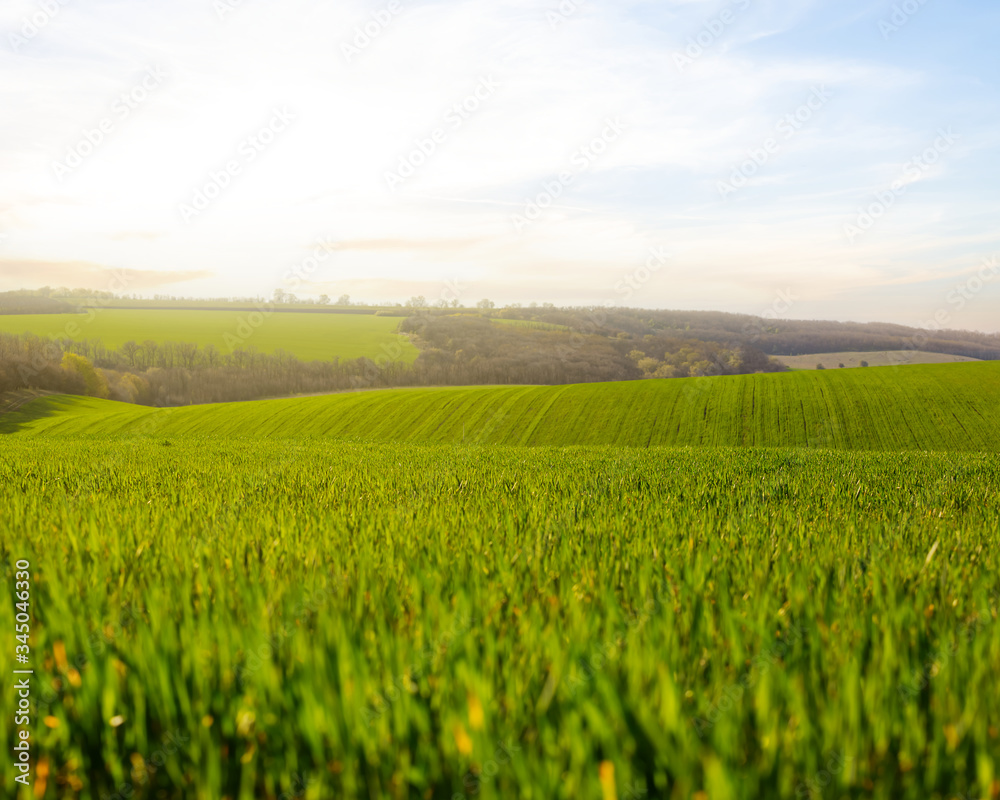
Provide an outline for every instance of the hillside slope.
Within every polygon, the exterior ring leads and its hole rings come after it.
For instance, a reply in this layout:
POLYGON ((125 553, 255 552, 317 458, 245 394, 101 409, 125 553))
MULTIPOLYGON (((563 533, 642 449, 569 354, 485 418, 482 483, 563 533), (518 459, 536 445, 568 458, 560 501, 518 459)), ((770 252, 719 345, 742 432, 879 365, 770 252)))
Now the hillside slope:
POLYGON ((483 387, 452 389, 407 389, 168 409, 151 409, 83 398, 57 397, 38 399, 0 418, 0 433, 21 436, 98 436, 337 438, 376 441, 520 445, 721 446, 808 447, 862 450, 1000 451, 1000 363, 970 363, 674 380, 544 387, 483 387))

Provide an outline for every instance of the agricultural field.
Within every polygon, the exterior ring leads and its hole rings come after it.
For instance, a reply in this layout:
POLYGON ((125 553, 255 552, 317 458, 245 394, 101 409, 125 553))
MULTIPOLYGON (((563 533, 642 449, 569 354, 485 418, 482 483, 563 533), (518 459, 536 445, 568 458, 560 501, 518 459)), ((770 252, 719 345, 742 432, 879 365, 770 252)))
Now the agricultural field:
MULTIPOLYGON (((17 563, 29 562, 35 783, 23 798, 197 798, 207 800, 374 798, 581 800, 809 798, 989 799, 1000 794, 1000 621, 1000 430, 1000 364, 982 363, 571 386, 398 390, 160 410, 66 396, 11 396, 0 414, 0 565, 13 583, 17 563)), ((0 726, 0 772, 15 770, 13 715, 0 726)), ((15 627, 15 606, 0 603, 0 626, 15 627)), ((0 670, 14 671, 13 648, 0 648, 0 670)))
POLYGON ((259 311, 150 310, 99 309, 79 314, 37 315, 0 315, 0 332, 82 340, 101 340, 106 347, 116 349, 129 340, 141 343, 149 339, 160 344, 166 341, 194 343, 203 347, 212 344, 222 353, 230 353, 234 348, 254 346, 260 352, 271 353, 281 348, 303 361, 366 358, 374 359, 384 355, 386 349, 402 348, 402 355, 397 360, 411 364, 419 353, 408 338, 397 334, 400 319, 396 317, 359 314, 275 312, 263 317, 259 311))
POLYGON ((0 433, 55 436, 213 436, 235 438, 256 435, 290 438, 327 438, 392 442, 550 446, 729 446, 803 447, 860 450, 1000 451, 1000 363, 983 363, 735 376, 544 387, 489 387, 389 390, 230 404, 154 409, 91 399, 57 397, 40 399, 0 418, 0 433))
POLYGON ((889 366, 905 366, 921 364, 965 363, 979 361, 973 358, 930 352, 911 350, 892 350, 873 352, 841 352, 788 356, 784 355, 774 356, 775 359, 793 369, 816 369, 819 363, 827 369, 839 368, 840 363, 846 368, 862 367, 861 361, 865 361, 870 367, 889 366))
POLYGON ((250 3, 17 0, 9 3, 0 148, 0 447, 0 800, 1000 800, 1000 247, 994 206, 1000 127, 996 59, 1000 1, 884 3, 520 0, 250 3))
MULTIPOLYGON (((989 798, 998 792, 1000 609, 1000 457, 990 454, 871 453, 746 449, 535 448, 360 443, 214 436, 121 437, 5 437, 0 456, 5 505, 0 521, 0 550, 8 572, 20 558, 31 562, 36 798, 509 798, 595 800, 614 798, 989 798)), ((13 772, 11 717, 0 728, 0 770, 13 772)), ((3 603, 0 625, 14 626, 13 604, 3 603)), ((0 669, 12 672, 12 648, 1 648, 0 669)))

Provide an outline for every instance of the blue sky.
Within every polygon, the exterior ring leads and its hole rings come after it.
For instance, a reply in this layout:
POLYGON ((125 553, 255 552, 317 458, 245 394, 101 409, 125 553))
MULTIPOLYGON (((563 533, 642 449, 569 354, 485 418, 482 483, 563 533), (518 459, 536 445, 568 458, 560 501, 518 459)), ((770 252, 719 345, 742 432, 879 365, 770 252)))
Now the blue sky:
POLYGON ((1000 331, 1000 274, 983 266, 1000 254, 997 185, 1000 176, 997 32, 1000 6, 971 0, 866 2, 509 0, 425 1, 181 0, 167 4, 118 0, 9 0, 0 14, 0 289, 60 285, 108 288, 127 276, 127 292, 197 296, 346 293, 361 301, 398 301, 416 295, 529 303, 610 304, 765 313, 793 297, 787 317, 874 320, 1000 331), (671 256, 653 272, 644 267, 654 250, 671 256))

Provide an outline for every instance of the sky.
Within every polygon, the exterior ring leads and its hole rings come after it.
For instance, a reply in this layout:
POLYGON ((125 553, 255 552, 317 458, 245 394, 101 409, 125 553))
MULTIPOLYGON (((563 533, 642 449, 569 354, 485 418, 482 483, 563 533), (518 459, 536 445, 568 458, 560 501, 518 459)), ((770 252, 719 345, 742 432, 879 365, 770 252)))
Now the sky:
POLYGON ((802 319, 889 321, 915 326, 1000 331, 1000 69, 1000 6, 993 0, 620 0, 281 0, 6 0, 0 8, 0 290, 61 286, 195 297, 348 294, 358 302, 400 302, 416 295, 473 305, 477 300, 727 311, 802 319))

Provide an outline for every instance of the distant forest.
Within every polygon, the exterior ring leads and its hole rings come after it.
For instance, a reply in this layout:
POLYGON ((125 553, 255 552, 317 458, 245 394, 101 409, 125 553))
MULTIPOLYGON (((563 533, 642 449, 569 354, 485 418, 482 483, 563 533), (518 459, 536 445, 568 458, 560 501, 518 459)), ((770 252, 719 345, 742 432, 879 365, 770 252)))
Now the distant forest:
MULTIPOLYGON (((303 362, 286 352, 262 353, 250 347, 225 353, 213 346, 182 342, 128 342, 114 350, 97 341, 48 340, 29 335, 0 335, 0 393, 29 388, 95 396, 148 405, 171 406, 395 386, 514 384, 557 384, 726 375, 785 370, 772 356, 846 351, 921 350, 985 359, 1000 359, 1000 336, 962 331, 927 331, 898 325, 776 320, 737 314, 609 308, 557 308, 550 305, 496 309, 486 300, 475 309, 423 308, 416 297, 410 304, 377 312, 404 315, 399 326, 421 352, 412 366, 398 360, 390 350, 376 361, 364 359, 303 362)), ((0 293, 0 313, 66 313, 77 308, 57 291, 0 293)), ((79 308, 95 303, 92 293, 80 298, 79 308)), ((126 307, 129 299, 116 297, 112 307, 126 307)), ((343 313, 335 307, 316 311, 343 313)))
POLYGON ((76 304, 35 292, 21 291, 0 293, 0 314, 6 315, 27 314, 62 314, 79 312, 76 304))
POLYGON ((31 335, 0 334, 0 392, 35 389, 87 395, 149 405, 170 406, 385 387, 491 384, 555 384, 778 371, 785 368, 751 347, 728 348, 715 343, 651 338, 642 342, 503 324, 478 317, 456 318, 411 317, 401 325, 423 351, 412 366, 393 358, 392 351, 375 361, 364 359, 303 362, 282 350, 268 355, 246 347, 224 354, 211 344, 204 347, 191 343, 127 342, 117 349, 105 348, 100 341, 49 340, 31 335))
POLYGON ((989 360, 1000 360, 1000 335, 949 329, 932 330, 887 323, 864 323, 808 320, 769 319, 758 316, 709 311, 680 311, 598 307, 558 308, 549 303, 496 308, 490 300, 480 300, 472 309, 461 306, 457 300, 450 304, 439 301, 431 307, 424 297, 413 297, 405 303, 374 305, 355 304, 346 293, 333 301, 325 295, 317 300, 304 300, 278 289, 270 301, 260 297, 195 299, 163 295, 144 299, 88 290, 45 287, 41 290, 0 293, 0 314, 68 313, 87 307, 152 309, 157 308, 229 309, 236 310, 265 307, 273 312, 374 313, 391 316, 466 317, 469 313, 495 319, 517 320, 563 327, 577 333, 616 337, 623 333, 637 340, 649 335, 719 343, 731 348, 747 344, 769 355, 800 355, 831 352, 866 352, 888 350, 919 350, 989 360))
POLYGON ((989 360, 1000 359, 1000 335, 949 329, 929 330, 888 323, 872 323, 771 319, 748 315, 706 311, 678 311, 608 308, 542 308, 508 308, 496 312, 497 316, 562 325, 580 332, 591 332, 606 336, 624 332, 639 340, 649 335, 723 343, 728 345, 747 344, 769 355, 798 355, 833 352, 867 352, 889 350, 919 350, 989 360))

